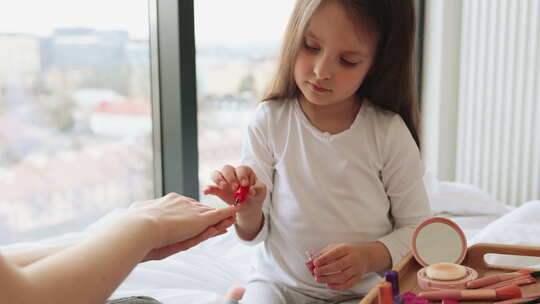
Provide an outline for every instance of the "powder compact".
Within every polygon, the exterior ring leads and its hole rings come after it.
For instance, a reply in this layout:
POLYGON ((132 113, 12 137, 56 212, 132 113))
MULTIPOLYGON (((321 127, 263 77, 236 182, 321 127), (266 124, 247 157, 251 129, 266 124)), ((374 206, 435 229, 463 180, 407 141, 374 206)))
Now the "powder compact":
POLYGON ((465 257, 467 250, 467 244, 465 236, 463 232, 456 223, 448 219, 440 217, 433 217, 421 223, 414 232, 412 240, 412 251, 415 258, 419 264, 424 267, 417 272, 417 278, 418 286, 425 290, 450 289, 466 289, 466 283, 477 278, 479 274, 475 270, 467 266, 461 265, 465 257))

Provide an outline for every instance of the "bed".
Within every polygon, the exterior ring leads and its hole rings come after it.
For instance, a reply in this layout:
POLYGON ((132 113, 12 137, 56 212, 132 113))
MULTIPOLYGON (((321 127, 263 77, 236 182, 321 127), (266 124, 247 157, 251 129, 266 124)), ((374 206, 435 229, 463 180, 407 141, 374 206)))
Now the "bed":
MULTIPOLYGON (((113 298, 132 295, 144 295, 153 297, 165 303, 221 303, 221 297, 231 285, 245 285, 251 272, 250 261, 253 257, 254 248, 238 243, 230 232, 212 239, 196 247, 161 261, 146 262, 137 266, 125 281, 113 295, 113 298)), ((527 202, 517 208, 511 208, 493 199, 486 193, 470 185, 439 182, 432 179, 426 181, 435 215, 447 217, 453 220, 462 228, 470 245, 485 242, 509 244, 540 245, 540 201, 527 202)), ((80 232, 67 234, 33 243, 24 243, 14 244, 0 248, 3 252, 69 243, 82 239, 87 235, 126 210, 116 209, 80 232)), ((532 258, 501 256, 491 256, 488 261, 493 264, 528 266, 540 264, 539 258, 532 258)))

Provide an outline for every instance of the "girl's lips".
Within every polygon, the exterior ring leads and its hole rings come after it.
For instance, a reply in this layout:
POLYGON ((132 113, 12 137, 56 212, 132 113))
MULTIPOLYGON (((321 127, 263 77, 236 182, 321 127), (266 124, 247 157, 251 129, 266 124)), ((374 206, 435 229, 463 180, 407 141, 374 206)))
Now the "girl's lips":
POLYGON ((323 87, 322 87, 310 82, 308 82, 309 85, 314 91, 322 93, 323 92, 329 91, 329 89, 327 89, 323 87))

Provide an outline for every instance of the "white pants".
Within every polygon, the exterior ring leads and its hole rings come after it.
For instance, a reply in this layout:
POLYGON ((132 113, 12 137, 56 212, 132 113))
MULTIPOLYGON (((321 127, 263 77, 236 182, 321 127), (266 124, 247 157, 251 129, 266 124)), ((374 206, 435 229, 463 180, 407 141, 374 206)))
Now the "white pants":
POLYGON ((290 287, 278 283, 260 280, 253 280, 248 283, 243 299, 241 301, 242 304, 338 304, 357 304, 361 300, 363 296, 357 295, 349 295, 339 296, 328 299, 324 299, 318 298, 308 295, 290 287))

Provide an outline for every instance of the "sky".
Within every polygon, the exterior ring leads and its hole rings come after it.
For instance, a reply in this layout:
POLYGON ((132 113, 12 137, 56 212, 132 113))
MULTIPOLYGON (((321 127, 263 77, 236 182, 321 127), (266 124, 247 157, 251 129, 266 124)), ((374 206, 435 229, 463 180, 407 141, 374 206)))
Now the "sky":
MULTIPOLYGON (((100 29, 116 29, 127 30, 130 34, 130 38, 148 38, 148 0, 142 0, 1 0, 0 5, 0 33, 29 33, 44 36, 50 35, 55 27, 86 27, 100 29)), ((295 0, 195 0, 195 32, 197 43, 202 45, 211 44, 229 44, 233 45, 251 43, 280 41, 289 16, 293 8, 295 0)))

